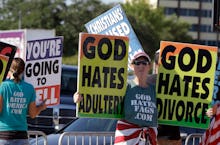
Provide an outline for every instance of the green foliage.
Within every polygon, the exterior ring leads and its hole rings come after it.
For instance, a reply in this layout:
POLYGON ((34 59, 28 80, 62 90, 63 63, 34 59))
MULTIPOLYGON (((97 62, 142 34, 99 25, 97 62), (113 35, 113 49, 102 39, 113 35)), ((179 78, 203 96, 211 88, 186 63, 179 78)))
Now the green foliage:
POLYGON ((60 15, 63 19, 63 24, 59 26, 56 33, 64 36, 65 46, 64 51, 65 55, 72 55, 76 53, 78 49, 79 33, 82 32, 86 32, 86 30, 84 26, 84 24, 88 22, 92 19, 99 15, 105 11, 111 8, 110 5, 106 5, 97 0, 93 0, 83 1, 75 0, 77 1, 73 1, 71 5, 69 5, 67 11, 60 12, 62 13, 60 15))
MULTIPOLYGON (((66 4, 65 0, 2 0, 3 4, 3 7, 0 7, 0 22, 0 30, 18 29, 19 23, 21 21, 21 28, 24 29, 56 29, 56 36, 64 36, 64 57, 63 62, 69 64, 77 64, 77 59, 76 61, 72 60, 77 58, 79 35, 80 32, 86 32, 84 24, 106 11, 113 7, 114 3, 110 4, 106 4, 102 3, 98 0, 72 0, 72 3, 69 5, 66 4)), ((121 4, 135 32, 143 47, 150 56, 153 57, 155 51, 159 48, 161 40, 165 40, 183 42, 191 42, 191 37, 187 33, 190 25, 180 21, 177 17, 174 16, 169 19, 165 17, 161 8, 155 9, 151 7, 143 0, 133 0, 132 3, 121 4)))
POLYGON ((74 65, 78 65, 78 56, 76 53, 75 55, 62 57, 62 62, 63 64, 74 65))
POLYGON ((167 19, 163 13, 163 9, 162 8, 158 8, 156 9, 147 4, 144 0, 135 0, 130 3, 123 4, 123 8, 138 38, 146 52, 152 57, 154 56, 155 51, 159 49, 161 40, 172 41, 187 42, 191 42, 192 38, 187 34, 189 28, 189 24, 182 22, 176 17, 172 17, 168 19, 167 19))

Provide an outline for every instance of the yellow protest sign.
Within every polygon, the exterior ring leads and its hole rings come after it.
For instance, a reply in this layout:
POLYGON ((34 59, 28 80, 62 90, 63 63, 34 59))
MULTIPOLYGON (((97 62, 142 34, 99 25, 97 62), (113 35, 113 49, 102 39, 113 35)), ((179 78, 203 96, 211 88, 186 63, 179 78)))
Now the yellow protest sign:
POLYGON ((206 111, 210 106, 212 98, 214 79, 216 62, 217 54, 217 47, 208 46, 192 44, 185 43, 181 43, 165 41, 161 41, 160 50, 159 68, 158 72, 157 81, 157 102, 159 123, 163 124, 183 126, 198 128, 207 128, 209 124, 209 118, 205 115, 206 111))
POLYGON ((128 37, 122 36, 113 36, 97 34, 80 33, 79 46, 79 55, 78 88, 78 92, 82 95, 84 99, 77 105, 77 117, 87 117, 110 118, 122 118, 123 114, 122 107, 123 109, 123 98, 125 94, 127 83, 127 77, 128 55, 128 44, 129 42, 128 37))

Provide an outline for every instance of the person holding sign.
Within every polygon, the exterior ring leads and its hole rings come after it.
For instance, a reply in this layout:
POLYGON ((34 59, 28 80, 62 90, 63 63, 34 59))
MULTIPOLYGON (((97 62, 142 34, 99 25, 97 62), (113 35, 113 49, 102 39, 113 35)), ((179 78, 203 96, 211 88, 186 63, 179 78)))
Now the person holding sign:
POLYGON ((36 105, 35 100, 36 96, 34 88, 32 85, 22 80, 22 75, 24 71, 25 67, 25 62, 20 58, 14 58, 11 65, 9 72, 9 79, 7 79, 1 83, 0 90, 0 144, 3 145, 28 145, 27 126, 27 122, 26 117, 27 113, 32 118, 36 117, 41 111, 46 109, 46 105, 44 100, 41 105, 37 106, 36 105))
MULTIPOLYGON (((147 80, 148 74, 151 68, 151 60, 149 56, 144 52, 137 52, 134 56, 131 62, 131 67, 134 71, 135 76, 134 80, 129 81, 128 84, 125 96, 124 105, 124 115, 125 115, 124 119, 118 121, 115 134, 115 145, 125 144, 129 145, 145 143, 146 139, 152 145, 157 145, 157 114, 156 101, 155 88, 153 85, 149 85, 146 80, 147 80)), ((76 92, 73 97, 74 102, 77 103, 82 100, 82 95, 78 92, 76 92)))
POLYGON ((125 97, 124 104, 124 108, 125 120, 119 120, 117 124, 115 136, 115 145, 120 145, 121 143, 134 144, 140 144, 145 141, 150 142, 151 145, 157 145, 157 115, 156 100, 155 87, 147 83, 148 74, 151 68, 151 60, 149 56, 144 52, 138 52, 133 56, 131 63, 131 67, 133 70, 135 76, 133 80, 129 81, 125 97), (131 131, 132 132, 128 132, 128 130, 131 131))

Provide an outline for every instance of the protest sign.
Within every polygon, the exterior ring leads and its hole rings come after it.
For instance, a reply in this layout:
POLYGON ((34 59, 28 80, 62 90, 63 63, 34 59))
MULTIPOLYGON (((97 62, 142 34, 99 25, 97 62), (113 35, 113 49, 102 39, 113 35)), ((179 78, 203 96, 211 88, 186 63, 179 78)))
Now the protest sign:
POLYGON ((17 48, 16 46, 12 45, 2 42, 0 42, 0 61, 1 59, 0 64, 0 82, 2 82, 7 76, 8 72, 10 68, 10 66, 15 55, 17 48))
POLYGON ((54 37, 54 38, 35 40, 29 41, 27 42, 26 63, 26 70, 24 78, 25 80, 33 85, 36 91, 37 98, 36 99, 37 104, 41 102, 46 99, 47 99, 46 105, 56 105, 60 103, 60 94, 61 72, 62 59, 63 41, 63 37, 54 37))
POLYGON ((210 106, 212 99, 214 80, 215 69, 217 53, 218 50, 217 47, 207 46, 192 44, 172 42, 166 41, 162 41, 160 45, 160 52, 159 67, 157 79, 157 102, 159 123, 163 124, 183 126, 197 128, 207 128, 209 124, 209 119, 206 115, 206 111, 210 106))
POLYGON ((86 117, 109 118, 122 118, 123 114, 122 110, 123 106, 123 97, 124 97, 127 85, 128 45, 128 37, 123 36, 113 36, 96 34, 80 33, 79 40, 79 60, 78 81, 77 86, 78 92, 82 95, 84 99, 77 104, 77 117, 86 117))
POLYGON ((101 34, 119 36, 128 36, 129 38, 129 53, 128 57, 129 63, 136 52, 137 53, 139 51, 143 51, 143 49, 134 31, 127 18, 127 17, 120 4, 116 5, 116 6, 102 14, 85 24, 85 26, 88 32, 94 34, 101 34))
POLYGON ((25 53, 25 32, 22 30, 6 30, 4 31, 0 31, 0 41, 13 45, 17 47, 15 55, 15 57, 22 57, 20 58, 24 59, 25 53))

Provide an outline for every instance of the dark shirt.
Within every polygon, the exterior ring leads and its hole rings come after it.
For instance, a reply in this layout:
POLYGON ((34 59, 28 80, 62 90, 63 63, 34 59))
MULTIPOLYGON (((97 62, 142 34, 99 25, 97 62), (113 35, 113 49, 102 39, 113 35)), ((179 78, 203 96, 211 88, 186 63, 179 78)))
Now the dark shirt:
POLYGON ((180 131, 179 126, 163 125, 159 125, 158 128, 158 138, 163 137, 164 137, 170 140, 179 140, 181 138, 180 135, 180 131))
MULTIPOLYGON (((163 125, 160 124, 158 127, 158 138, 166 138, 170 140, 179 140, 181 138, 180 133, 180 131, 179 126, 163 125)), ((155 74, 151 74, 153 75, 149 75, 147 81, 147 83, 152 84, 154 84, 155 86, 156 82, 156 79, 157 75, 155 74)))

